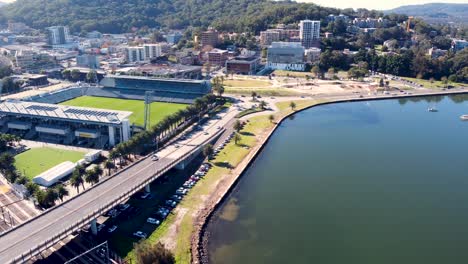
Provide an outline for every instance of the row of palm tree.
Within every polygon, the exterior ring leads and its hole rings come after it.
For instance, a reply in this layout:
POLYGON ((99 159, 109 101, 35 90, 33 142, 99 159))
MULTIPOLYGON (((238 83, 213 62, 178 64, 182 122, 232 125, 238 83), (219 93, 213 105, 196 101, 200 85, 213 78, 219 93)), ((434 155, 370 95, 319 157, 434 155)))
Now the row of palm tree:
POLYGON ((128 141, 117 144, 109 153, 109 158, 112 162, 112 164, 108 163, 105 164, 106 169, 111 170, 117 159, 119 159, 121 165, 124 160, 126 161, 130 159, 132 155, 134 156, 141 153, 146 149, 175 135, 181 124, 183 124, 190 120, 194 120, 194 118, 198 117, 198 119, 216 103, 216 96, 209 94, 195 100, 193 104, 184 109, 182 109, 171 115, 167 116, 162 120, 145 131, 136 134, 128 141))
POLYGON ((84 182, 85 184, 85 182, 90 184, 93 185, 99 182, 101 177, 104 172, 102 168, 98 165, 93 168, 94 169, 86 170, 82 165, 78 165, 74 170, 71 177, 70 182, 71 186, 72 186, 77 189, 78 194, 79 192, 79 187, 82 186, 82 189, 85 190, 84 182))

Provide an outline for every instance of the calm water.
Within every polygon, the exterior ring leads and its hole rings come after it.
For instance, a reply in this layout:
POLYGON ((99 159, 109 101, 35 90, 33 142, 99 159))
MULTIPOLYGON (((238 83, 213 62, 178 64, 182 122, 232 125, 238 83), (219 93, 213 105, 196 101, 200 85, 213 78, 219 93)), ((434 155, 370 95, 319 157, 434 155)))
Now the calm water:
POLYGON ((259 157, 246 173, 224 204, 216 213, 208 228, 210 235, 208 249, 212 263, 252 263, 393 264, 468 263, 468 122, 460 122, 459 115, 468 114, 468 102, 461 96, 406 100, 393 100, 339 104, 317 107, 298 114, 294 118, 283 123, 259 157), (440 112, 434 113, 426 111, 429 106, 436 106, 440 112))

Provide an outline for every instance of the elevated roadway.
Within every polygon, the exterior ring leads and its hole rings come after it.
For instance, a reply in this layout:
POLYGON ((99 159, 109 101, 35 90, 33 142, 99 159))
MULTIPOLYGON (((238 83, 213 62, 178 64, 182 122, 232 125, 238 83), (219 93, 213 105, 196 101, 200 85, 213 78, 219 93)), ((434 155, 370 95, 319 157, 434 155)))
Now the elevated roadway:
POLYGON ((137 192, 185 159, 197 152, 206 144, 222 134, 226 125, 231 124, 238 110, 231 110, 227 112, 218 114, 221 118, 208 121, 200 130, 192 133, 183 140, 178 141, 161 150, 156 154, 161 158, 157 161, 153 161, 148 157, 139 161, 131 166, 69 200, 14 228, 0 236, 0 263, 21 263, 38 254, 73 232, 86 225, 94 219, 137 192))

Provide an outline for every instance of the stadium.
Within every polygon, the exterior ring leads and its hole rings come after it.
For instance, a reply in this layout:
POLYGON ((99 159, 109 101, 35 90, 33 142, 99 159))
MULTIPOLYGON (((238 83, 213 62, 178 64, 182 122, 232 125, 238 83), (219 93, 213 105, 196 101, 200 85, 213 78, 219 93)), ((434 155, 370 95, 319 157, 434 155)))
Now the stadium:
POLYGON ((99 149, 106 149, 129 139, 134 131, 141 130, 146 125, 152 125, 158 122, 166 116, 186 107, 199 97, 211 92, 210 81, 200 80, 170 79, 161 79, 127 76, 107 76, 101 81, 99 86, 79 85, 18 100, 7 100, 0 102, 0 132, 14 134, 29 140, 99 149), (146 106, 150 110, 148 116, 144 115, 146 106))

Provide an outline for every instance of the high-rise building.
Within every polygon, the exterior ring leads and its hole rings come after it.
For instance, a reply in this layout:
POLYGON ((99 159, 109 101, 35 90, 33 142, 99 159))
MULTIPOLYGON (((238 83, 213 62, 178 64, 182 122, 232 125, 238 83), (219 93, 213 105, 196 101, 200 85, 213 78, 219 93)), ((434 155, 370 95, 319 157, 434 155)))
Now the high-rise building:
POLYGON ((301 71, 305 71, 304 54, 305 50, 301 43, 295 42, 273 42, 271 46, 270 45, 268 49, 267 62, 267 67, 271 69, 301 71))
POLYGON ((320 43, 320 21, 305 20, 301 20, 303 21, 300 21, 300 38, 302 46, 307 49, 311 47, 319 47, 320 43))
POLYGON ((209 31, 202 32, 201 35, 201 46, 203 47, 207 46, 216 47, 217 43, 218 45, 219 34, 217 31, 213 30, 207 30, 209 31))
POLYGON ((161 45, 159 44, 145 44, 143 45, 145 52, 145 60, 149 60, 157 58, 161 56, 162 52, 161 45))
POLYGON ((48 45, 62 45, 68 43, 69 41, 70 36, 69 35, 69 31, 68 27, 64 26, 55 26, 47 28, 48 45))
POLYGON ((128 47, 127 50, 127 61, 131 63, 144 61, 145 59, 145 51, 144 47, 128 47))

